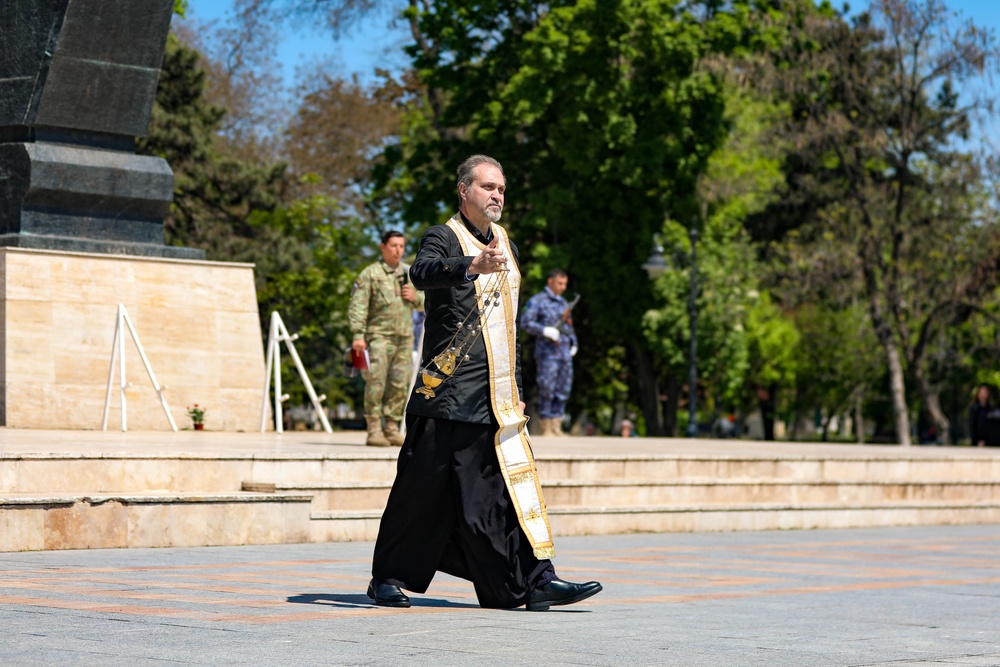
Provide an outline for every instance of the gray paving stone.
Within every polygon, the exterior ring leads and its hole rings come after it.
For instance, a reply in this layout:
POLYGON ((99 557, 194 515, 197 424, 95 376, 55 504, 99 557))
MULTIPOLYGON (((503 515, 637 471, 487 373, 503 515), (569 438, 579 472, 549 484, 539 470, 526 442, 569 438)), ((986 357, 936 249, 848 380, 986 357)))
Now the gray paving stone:
POLYGON ((543 613, 479 609, 470 584, 443 575, 406 611, 372 607, 365 594, 372 544, 346 543, 213 548, 72 551, 0 554, 0 618, 6 640, 0 644, 0 665, 394 665, 437 666, 533 665, 727 667, 849 667, 949 665, 1000 667, 1000 529, 996 525, 778 532, 626 535, 559 539, 556 567, 564 579, 601 579, 606 591, 587 602, 543 613))

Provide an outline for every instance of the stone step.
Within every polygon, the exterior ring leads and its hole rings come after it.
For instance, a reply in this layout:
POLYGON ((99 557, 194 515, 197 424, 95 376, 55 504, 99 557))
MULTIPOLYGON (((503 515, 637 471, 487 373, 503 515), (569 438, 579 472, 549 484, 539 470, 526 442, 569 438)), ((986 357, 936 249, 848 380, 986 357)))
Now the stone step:
POLYGON ((1000 460, 990 455, 957 457, 945 455, 908 459, 896 457, 867 456, 827 458, 811 456, 772 457, 665 455, 649 456, 626 454, 619 456, 539 456, 536 460, 542 480, 573 479, 606 480, 610 479, 695 481, 780 479, 787 480, 829 480, 885 482, 918 479, 931 481, 956 479, 989 481, 1000 478, 1000 460))
POLYGON ((313 512, 310 516, 311 541, 316 542, 372 541, 376 539, 382 513, 382 509, 370 510, 351 510, 320 512, 313 512))
POLYGON ((820 503, 848 504, 917 501, 938 501, 969 502, 1000 501, 1000 481, 967 481, 963 480, 874 482, 846 480, 802 481, 764 479, 751 481, 735 481, 731 480, 664 482, 633 480, 565 480, 543 485, 544 498, 549 505, 563 507, 586 507, 618 506, 622 507, 705 504, 741 504, 786 503, 797 505, 820 503))
POLYGON ((550 508, 550 521, 555 535, 590 535, 641 532, 703 532, 880 527, 916 525, 1000 524, 1000 502, 959 503, 927 501, 878 504, 806 504, 706 505, 702 506, 571 508, 550 508))
POLYGON ((219 494, 209 493, 145 493, 39 494, 5 494, 0 497, 0 551, 48 550, 92 548, 210 546, 307 542, 310 538, 309 504, 311 495, 279 493, 268 494, 235 492, 219 494))
MULTIPOLYGON (((882 504, 751 504, 581 508, 549 507, 550 525, 555 536, 614 534, 645 532, 714 532, 791 529, 809 529, 930 525, 1000 524, 1000 503, 901 502, 882 504)), ((313 512, 312 516, 312 541, 373 541, 377 536, 381 510, 313 512)))
MULTIPOLYGON (((966 481, 962 480, 895 482, 822 481, 816 482, 779 480, 660 482, 641 480, 563 480, 543 484, 543 493, 548 505, 566 507, 596 507, 612 505, 622 507, 677 504, 834 503, 872 503, 927 500, 960 502, 1000 501, 1000 481, 966 481)), ((242 490, 271 493, 276 492, 312 494, 312 511, 381 509, 385 506, 392 482, 368 482, 307 484, 279 484, 244 482, 242 490)))
POLYGON ((392 453, 319 455, 260 456, 229 456, 186 454, 181 455, 97 454, 9 454, 0 452, 0 493, 46 493, 56 490, 67 493, 107 492, 112 493, 141 493, 153 489, 187 492, 225 492, 239 489, 243 480, 286 481, 316 483, 338 481, 393 480, 396 469, 396 455, 392 453))
POLYGON ((313 511, 345 510, 362 510, 385 507, 392 484, 392 480, 380 482, 348 482, 340 483, 276 484, 252 482, 242 482, 243 491, 296 493, 309 494, 313 497, 312 507, 313 511))
MULTIPOLYGON (((397 450, 278 456, 256 454, 248 456, 105 454, 0 454, 0 492, 45 493, 55 490, 67 493, 90 492, 140 493, 152 489, 182 492, 225 492, 240 488, 243 481, 289 484, 388 483, 395 477, 397 450)), ((672 455, 540 455, 537 459, 541 480, 634 480, 690 482, 781 480, 791 481, 884 482, 919 480, 927 482, 956 480, 985 481, 1000 479, 1000 457, 971 455, 967 451, 961 456, 937 456, 908 459, 870 456, 852 458, 712 456, 672 455)))

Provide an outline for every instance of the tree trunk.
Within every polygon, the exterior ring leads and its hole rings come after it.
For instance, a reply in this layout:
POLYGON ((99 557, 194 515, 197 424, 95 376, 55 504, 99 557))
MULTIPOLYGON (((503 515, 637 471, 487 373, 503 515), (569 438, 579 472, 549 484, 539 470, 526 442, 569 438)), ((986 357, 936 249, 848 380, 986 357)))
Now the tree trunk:
POLYGON ((896 433, 900 446, 911 446, 909 414, 906 401, 904 376, 899 351, 894 341, 889 339, 883 341, 883 347, 885 351, 890 380, 890 390, 896 433))
POLYGON ((863 398, 862 394, 859 390, 855 395, 855 432, 857 443, 862 445, 865 443, 865 439, 863 409, 863 398))
POLYGON ((647 435, 661 437, 665 435, 663 423, 659 408, 659 386, 653 370, 652 358, 649 352, 637 345, 633 345, 632 349, 636 359, 637 380, 640 406, 643 412, 646 424, 647 435))
POLYGON ((672 371, 669 374, 666 380, 666 400, 663 405, 664 431, 665 435, 669 437, 677 437, 677 416, 680 400, 680 393, 682 388, 679 375, 672 371))
POLYGON ((939 392, 933 388, 922 368, 916 367, 913 373, 916 386, 922 403, 931 419, 939 439, 940 444, 946 445, 950 444, 950 421, 941 409, 939 392))
POLYGON ((908 410, 906 398, 904 375, 899 348, 886 318, 880 299, 881 294, 878 280, 876 276, 877 256, 877 245, 872 242, 864 246, 860 255, 865 286, 869 302, 869 309, 872 326, 885 353, 890 382, 890 395, 897 437, 900 445, 907 446, 911 445, 908 410))

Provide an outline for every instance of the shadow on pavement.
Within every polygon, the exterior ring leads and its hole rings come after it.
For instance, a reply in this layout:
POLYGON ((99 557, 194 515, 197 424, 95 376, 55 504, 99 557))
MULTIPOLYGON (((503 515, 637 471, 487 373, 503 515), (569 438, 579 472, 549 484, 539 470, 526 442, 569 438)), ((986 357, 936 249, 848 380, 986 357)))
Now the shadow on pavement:
MULTIPOLYGON (((374 607, 372 600, 365 594, 299 594, 287 598, 287 602, 299 604, 311 604, 338 607, 374 607)), ((457 603, 442 599, 428 598, 411 598, 411 606, 416 607, 425 607, 463 609, 479 609, 479 604, 457 603)))

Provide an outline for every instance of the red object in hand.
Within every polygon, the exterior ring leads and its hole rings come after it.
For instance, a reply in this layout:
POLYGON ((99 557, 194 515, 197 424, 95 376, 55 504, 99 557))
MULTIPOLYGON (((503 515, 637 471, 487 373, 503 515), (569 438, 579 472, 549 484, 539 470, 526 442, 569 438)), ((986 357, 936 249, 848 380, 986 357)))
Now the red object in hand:
POLYGON ((370 360, 368 350, 352 350, 352 357, 354 368, 361 370, 370 370, 370 360))

